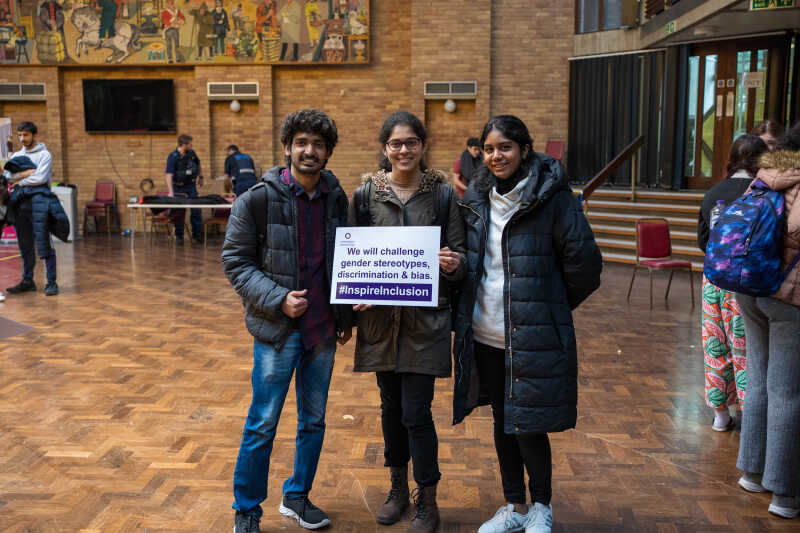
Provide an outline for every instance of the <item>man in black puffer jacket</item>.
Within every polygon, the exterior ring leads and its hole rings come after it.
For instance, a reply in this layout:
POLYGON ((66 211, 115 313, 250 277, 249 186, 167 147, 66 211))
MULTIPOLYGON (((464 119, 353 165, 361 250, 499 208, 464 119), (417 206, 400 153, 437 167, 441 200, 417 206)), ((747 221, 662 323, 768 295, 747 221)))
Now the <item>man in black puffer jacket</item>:
POLYGON ((222 265, 227 277, 244 302, 246 327, 254 337, 253 399, 245 425, 234 477, 235 533, 257 533, 262 510, 260 504, 266 499, 269 459, 278 422, 293 373, 298 397, 298 426, 293 475, 284 484, 280 513, 297 519, 301 526, 312 529, 323 527, 330 522, 326 514, 312 504, 308 498, 320 455, 325 429, 325 411, 337 340, 343 345, 351 336, 352 312, 349 306, 331 306, 329 298, 336 227, 346 225, 348 201, 335 176, 324 168, 337 142, 337 132, 334 122, 322 111, 308 109, 289 114, 281 126, 281 137, 289 167, 276 167, 268 171, 262 182, 238 197, 232 209, 222 253, 222 265))

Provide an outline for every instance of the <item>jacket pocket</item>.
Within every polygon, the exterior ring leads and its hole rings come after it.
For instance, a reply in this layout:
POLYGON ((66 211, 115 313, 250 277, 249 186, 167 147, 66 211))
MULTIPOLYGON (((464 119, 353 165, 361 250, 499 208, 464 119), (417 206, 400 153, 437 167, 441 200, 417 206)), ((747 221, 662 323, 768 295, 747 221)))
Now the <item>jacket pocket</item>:
POLYGON ((361 339, 368 344, 374 344, 386 338, 390 335, 393 326, 392 315, 392 306, 378 306, 361 312, 358 318, 358 328, 361 339))

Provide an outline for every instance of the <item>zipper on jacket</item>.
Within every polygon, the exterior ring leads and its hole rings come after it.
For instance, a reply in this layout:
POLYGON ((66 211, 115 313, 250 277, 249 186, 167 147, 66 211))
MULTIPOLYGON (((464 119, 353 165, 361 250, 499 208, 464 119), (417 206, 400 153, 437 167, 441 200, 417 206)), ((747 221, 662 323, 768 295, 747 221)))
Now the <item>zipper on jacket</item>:
MULTIPOLYGON (((508 309, 508 334, 509 364, 510 373, 509 374, 509 399, 513 399, 513 358, 512 335, 511 310, 511 281, 512 277, 508 275, 508 297, 507 301, 508 309)), ((504 229, 506 239, 506 256, 508 268, 510 273, 510 253, 508 249, 508 234, 505 230, 508 229, 513 219, 513 215, 511 219, 504 229)))

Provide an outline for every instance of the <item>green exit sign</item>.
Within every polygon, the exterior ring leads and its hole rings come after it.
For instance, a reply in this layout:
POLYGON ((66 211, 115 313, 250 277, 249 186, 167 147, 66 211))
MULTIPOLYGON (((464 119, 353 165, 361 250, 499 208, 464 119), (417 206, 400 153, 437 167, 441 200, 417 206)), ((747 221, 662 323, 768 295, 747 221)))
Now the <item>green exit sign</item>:
POLYGON ((797 6, 796 0, 750 0, 750 11, 772 9, 791 8, 797 6))

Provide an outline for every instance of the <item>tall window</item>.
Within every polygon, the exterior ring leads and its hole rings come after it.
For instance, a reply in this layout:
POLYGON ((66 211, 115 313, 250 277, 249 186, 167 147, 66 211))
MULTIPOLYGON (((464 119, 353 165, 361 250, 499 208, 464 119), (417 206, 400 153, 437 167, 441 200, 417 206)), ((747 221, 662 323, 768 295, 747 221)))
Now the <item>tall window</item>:
POLYGON ((619 29, 623 24, 623 4, 625 4, 625 0, 576 0, 576 33, 589 33, 604 30, 619 29))

